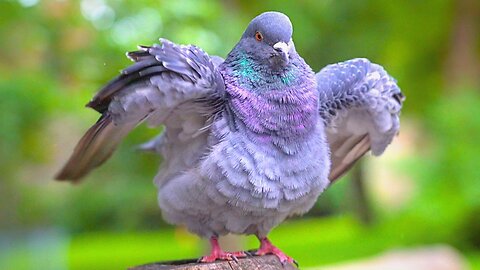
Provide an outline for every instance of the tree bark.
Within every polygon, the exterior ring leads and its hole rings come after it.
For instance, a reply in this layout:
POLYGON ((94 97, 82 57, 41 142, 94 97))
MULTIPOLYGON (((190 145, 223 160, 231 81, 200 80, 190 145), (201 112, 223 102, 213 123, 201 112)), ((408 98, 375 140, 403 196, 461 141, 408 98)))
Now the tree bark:
POLYGON ((239 259, 238 262, 232 261, 219 261, 212 263, 197 263, 196 260, 184 260, 165 262, 161 262, 137 266, 128 269, 133 270, 297 270, 299 269, 290 264, 282 265, 278 258, 273 255, 267 255, 265 256, 256 256, 239 259))
POLYGON ((445 68, 445 76, 447 79, 447 85, 451 87, 474 84, 474 86, 480 84, 480 56, 477 49, 479 44, 480 19, 480 2, 477 0, 459 0, 455 2, 456 12, 453 23, 453 27, 451 37, 451 45, 445 68))

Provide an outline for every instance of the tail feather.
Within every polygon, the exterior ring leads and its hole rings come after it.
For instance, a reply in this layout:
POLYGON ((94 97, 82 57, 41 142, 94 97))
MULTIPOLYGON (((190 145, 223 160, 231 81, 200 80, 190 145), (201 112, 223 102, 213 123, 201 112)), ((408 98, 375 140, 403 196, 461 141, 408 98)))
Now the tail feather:
POLYGON ((85 133, 76 146, 72 155, 70 158, 61 170, 55 177, 57 180, 77 182, 84 176, 107 160, 114 151, 119 143, 135 125, 114 125, 111 115, 105 114, 85 133))
POLYGON ((367 152, 370 150, 370 139, 368 135, 361 136, 354 136, 340 140, 331 146, 331 160, 332 162, 329 177, 331 184, 348 171, 356 162, 359 159, 367 152))

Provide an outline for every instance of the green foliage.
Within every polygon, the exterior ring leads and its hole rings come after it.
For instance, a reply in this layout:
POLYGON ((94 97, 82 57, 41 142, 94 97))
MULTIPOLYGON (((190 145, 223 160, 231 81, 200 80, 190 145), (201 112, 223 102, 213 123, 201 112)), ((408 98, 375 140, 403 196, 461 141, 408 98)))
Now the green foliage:
MULTIPOLYGON (((455 0, 402 1, 362 0, 332 1, 248 1, 140 0, 136 1, 114 0, 39 1, 29 0, 7 0, 0 3, 0 136, 0 263, 11 253, 9 268, 32 269, 41 259, 35 257, 30 261, 24 259, 43 249, 18 236, 28 232, 53 228, 66 238, 58 241, 69 246, 67 263, 72 269, 94 268, 99 269, 113 263, 119 267, 156 260, 198 256, 200 248, 197 240, 173 233, 132 233, 136 231, 160 230, 166 227, 158 208, 152 180, 161 159, 153 155, 136 153, 135 146, 157 135, 160 130, 140 127, 129 136, 109 162, 91 174, 81 185, 76 186, 52 181, 53 176, 71 152, 76 142, 99 114, 83 107, 95 91, 130 63, 123 53, 136 49, 137 44, 153 44, 163 37, 178 43, 196 44, 211 54, 225 56, 238 40, 249 20, 262 11, 277 10, 289 15, 294 25, 295 47, 315 71, 328 64, 356 57, 366 57, 385 66, 389 73, 397 79, 407 98, 403 119, 413 118, 420 123, 421 135, 413 156, 408 156, 397 165, 400 171, 408 174, 416 185, 413 198, 398 212, 375 206, 377 221, 372 228, 365 228, 349 217, 353 203, 349 195, 349 179, 343 179, 321 197, 318 204, 312 211, 313 215, 339 215, 343 217, 290 223, 273 232, 272 236, 279 246, 306 265, 328 263, 370 255, 392 247, 444 242, 460 248, 472 262, 479 264, 480 196, 479 146, 476 135, 480 133, 480 95, 475 87, 452 88, 446 86, 449 67, 445 65, 451 47, 455 0), (105 266, 96 264, 101 260, 107 261, 105 266), (120 255, 110 257, 111 250, 120 255)), ((60 264, 65 256, 65 247, 61 245, 57 249, 60 264)), ((253 239, 248 246, 255 247, 256 243, 253 239)))
MULTIPOLYGON (((424 214, 425 218, 433 219, 430 223, 445 226, 450 225, 455 232, 453 241, 473 246, 480 247, 480 240, 477 233, 480 229, 480 186, 478 182, 480 178, 480 173, 478 166, 480 147, 477 134, 480 134, 480 108, 480 94, 473 89, 456 89, 452 94, 442 98, 438 103, 433 105, 428 112, 429 121, 427 123, 432 138, 436 143, 432 152, 428 157, 428 169, 426 177, 422 178, 422 184, 426 187, 421 199, 423 203, 419 205, 418 212, 424 214), (436 215, 427 214, 433 206, 436 210, 436 215)), ((451 232, 444 233, 452 235, 451 232)))

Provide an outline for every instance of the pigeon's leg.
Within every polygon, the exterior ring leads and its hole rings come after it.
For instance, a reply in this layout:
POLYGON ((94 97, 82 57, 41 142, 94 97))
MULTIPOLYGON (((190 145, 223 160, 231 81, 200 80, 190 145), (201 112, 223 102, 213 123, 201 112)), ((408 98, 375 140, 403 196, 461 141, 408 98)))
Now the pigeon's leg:
POLYGON ((269 239, 266 237, 262 237, 264 238, 259 238, 260 242, 260 248, 253 254, 259 256, 260 256, 268 254, 272 254, 278 257, 282 264, 290 263, 295 264, 298 266, 298 263, 292 258, 288 256, 282 251, 271 243, 269 239))
POLYGON ((247 256, 248 255, 244 252, 240 251, 241 252, 226 252, 222 250, 218 242, 218 237, 214 236, 213 235, 210 239, 211 249, 211 254, 203 257, 198 260, 201 262, 206 262, 204 263, 213 262, 217 260, 225 260, 232 261, 230 260, 238 261, 238 258, 242 258, 247 256))

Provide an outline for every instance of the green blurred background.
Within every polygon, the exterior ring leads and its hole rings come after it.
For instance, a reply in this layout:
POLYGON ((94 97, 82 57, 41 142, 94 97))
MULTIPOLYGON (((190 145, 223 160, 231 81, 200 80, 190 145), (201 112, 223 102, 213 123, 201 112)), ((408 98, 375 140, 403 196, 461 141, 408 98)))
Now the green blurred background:
MULTIPOLYGON (((475 0, 384 1, 378 0, 259 1, 121 0, 1 0, 0 5, 0 269, 116 269, 154 261, 198 257, 207 250, 206 244, 181 228, 174 228, 163 221, 156 202, 156 190, 151 182, 161 161, 159 157, 134 151, 135 145, 149 139, 160 131, 140 127, 131 134, 109 162, 94 172, 80 186, 52 181, 53 175, 65 161, 82 134, 98 117, 97 113, 84 107, 96 90, 131 62, 123 55, 140 44, 153 44, 162 36, 178 43, 196 44, 211 54, 225 56, 237 41, 250 20, 263 11, 272 10, 282 11, 290 17, 294 26, 294 38, 297 50, 316 71, 327 64, 363 56, 384 66, 397 80, 407 98, 402 115, 401 134, 381 158, 366 158, 352 176, 345 177, 326 192, 307 216, 285 222, 272 233, 272 241, 306 267, 320 266, 371 257, 389 250, 407 249, 441 244, 459 252, 471 269, 480 269, 480 111, 480 2, 475 0)), ((235 242, 248 248, 257 247, 256 240, 249 237, 235 242)))

